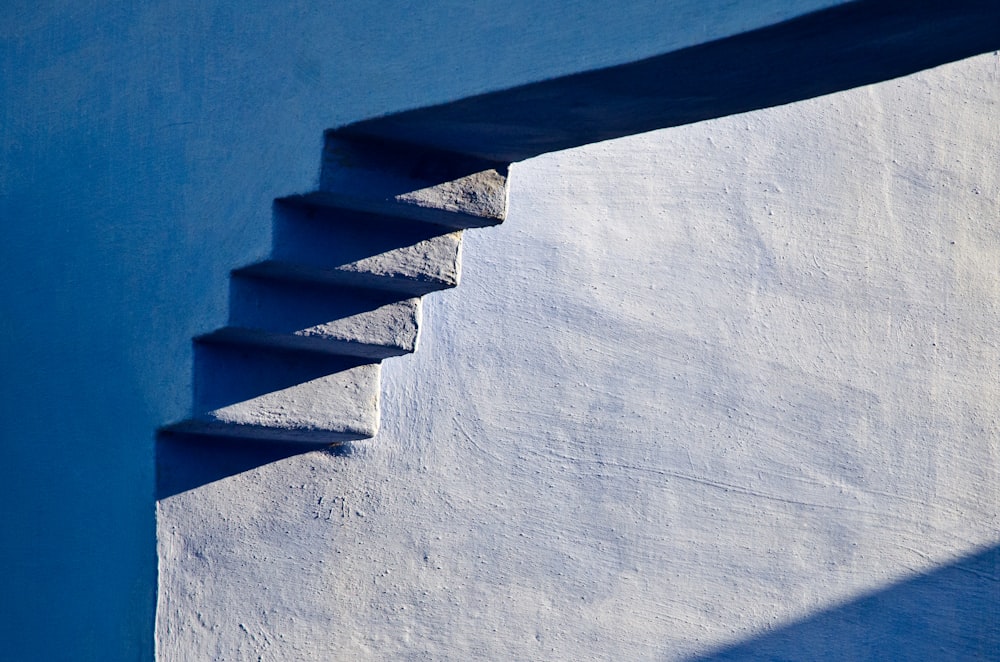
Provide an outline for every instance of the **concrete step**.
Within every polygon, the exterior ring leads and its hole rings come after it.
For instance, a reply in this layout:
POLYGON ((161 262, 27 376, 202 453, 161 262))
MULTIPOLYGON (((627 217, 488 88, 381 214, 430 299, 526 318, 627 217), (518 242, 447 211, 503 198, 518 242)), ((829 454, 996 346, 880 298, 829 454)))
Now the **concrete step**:
POLYGON ((456 286, 459 282, 461 265, 461 233, 437 226, 403 221, 378 215, 313 207, 284 200, 276 203, 272 254, 269 260, 238 270, 234 273, 388 291, 416 296, 456 286))
POLYGON ((379 419, 380 367, 378 363, 360 363, 343 358, 271 349, 265 350, 211 339, 196 342, 194 413, 191 418, 168 428, 171 432, 323 446, 344 441, 370 438, 377 432, 379 419))
POLYGON ((508 164, 451 152, 332 131, 326 134, 319 190, 295 197, 308 204, 372 213, 461 229, 495 225, 503 221, 506 213, 508 164))
POLYGON ((202 337, 205 341, 215 340, 238 344, 283 348, 289 350, 358 357, 376 361, 413 352, 417 346, 422 302, 416 298, 402 298, 378 291, 324 286, 308 283, 240 274, 234 274, 231 280, 230 295, 230 318, 228 326, 202 337))

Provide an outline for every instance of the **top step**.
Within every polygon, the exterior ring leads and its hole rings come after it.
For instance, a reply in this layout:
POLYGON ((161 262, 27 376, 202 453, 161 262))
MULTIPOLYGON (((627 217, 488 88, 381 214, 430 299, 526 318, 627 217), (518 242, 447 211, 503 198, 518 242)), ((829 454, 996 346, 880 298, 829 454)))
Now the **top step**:
POLYGON ((326 135, 319 191, 288 198, 309 204, 391 216, 459 229, 492 226, 502 222, 506 216, 508 164, 461 154, 346 134, 338 131, 328 131, 326 135))

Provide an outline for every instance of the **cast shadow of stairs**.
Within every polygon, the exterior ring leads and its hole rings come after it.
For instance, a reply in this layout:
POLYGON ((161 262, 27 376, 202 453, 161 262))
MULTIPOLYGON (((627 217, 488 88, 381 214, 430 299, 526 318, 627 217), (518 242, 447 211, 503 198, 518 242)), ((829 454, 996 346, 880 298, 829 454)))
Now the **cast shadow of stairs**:
POLYGON ((194 339, 193 399, 190 417, 160 429, 157 442, 158 499, 298 453, 338 445, 375 436, 379 426, 380 361, 417 350, 422 295, 457 286, 460 274, 462 229, 501 223, 506 209, 507 165, 458 154, 333 132, 327 133, 319 191, 275 200, 272 254, 268 259, 231 272, 228 324, 194 339))

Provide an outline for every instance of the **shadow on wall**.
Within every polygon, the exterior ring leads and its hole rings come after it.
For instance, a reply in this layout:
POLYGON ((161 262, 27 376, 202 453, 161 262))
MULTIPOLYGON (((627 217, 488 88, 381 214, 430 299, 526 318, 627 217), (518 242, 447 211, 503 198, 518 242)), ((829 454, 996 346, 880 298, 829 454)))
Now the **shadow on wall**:
POLYGON ((459 234, 450 228, 327 207, 298 200, 276 202, 274 212, 274 245, 269 260, 232 272, 230 284, 230 317, 227 326, 195 339, 193 417, 162 430, 157 441, 157 499, 163 498, 300 453, 321 449, 340 454, 349 452, 349 442, 374 436, 378 425, 379 397, 378 367, 381 360, 416 350, 421 309, 419 295, 457 284, 459 234))
MULTIPOLYGON (((1000 48, 1000 5, 994 0, 876 0, 844 2, 781 22, 630 63, 565 76, 354 123, 344 129, 357 135, 378 136, 512 162, 577 146, 797 101, 890 79, 1000 48)), ((727 3, 706 3, 706 16, 711 16, 712 8, 727 3)))
POLYGON ((342 136, 333 130, 326 135, 319 190, 274 201, 273 247, 269 259, 231 272, 228 324, 195 339, 192 413, 189 418, 163 428, 158 443, 158 499, 295 454, 373 437, 379 427, 380 361, 416 351, 421 313, 420 296, 459 284, 461 229, 499 224, 505 215, 507 164, 424 148, 342 136))
POLYGON ((693 659, 688 662, 764 662, 814 660, 841 662, 900 660, 926 661, 965 660, 1000 660, 1000 546, 995 546, 929 572, 898 583, 879 591, 711 654, 693 659))
MULTIPOLYGON (((156 443, 157 459, 157 500, 161 500, 298 454, 317 450, 315 445, 283 442, 249 442, 245 440, 174 433, 167 432, 160 435, 156 443)), ((327 447, 322 451, 337 456, 349 456, 354 451, 349 441, 327 447)))

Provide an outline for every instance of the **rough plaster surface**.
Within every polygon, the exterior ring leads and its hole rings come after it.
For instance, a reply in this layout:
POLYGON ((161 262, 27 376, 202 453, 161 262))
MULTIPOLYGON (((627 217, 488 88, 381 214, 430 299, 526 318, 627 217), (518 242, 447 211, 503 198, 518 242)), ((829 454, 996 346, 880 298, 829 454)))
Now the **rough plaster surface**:
MULTIPOLYGON (((187 415, 191 405, 192 337, 217 329, 227 321, 227 280, 232 268, 260 261, 270 251, 274 197, 314 189, 324 130, 371 117, 636 59, 725 36, 839 3, 835 0, 637 0, 624 6, 585 0, 568 11, 564 0, 489 0, 429 3, 410 0, 367 2, 176 0, 154 3, 6 2, 0 2, 0 215, 5 233, 0 252, 5 287, 0 288, 0 418, 4 458, 0 488, 6 508, 0 550, 0 594, 7 597, 0 633, 5 658, 75 660, 151 660, 156 577, 154 506, 154 430, 187 415)), ((410 297, 447 284, 426 283, 410 297)))
POLYGON ((512 168, 510 217, 502 227, 467 233, 463 287, 425 299, 421 352, 384 363, 382 430, 347 456, 314 451, 167 498, 159 503, 160 593, 157 646, 162 660, 599 659, 724 659, 726 645, 746 643, 743 659, 779 658, 755 644, 784 636, 786 657, 797 659, 962 659, 997 656, 997 564, 963 570, 962 557, 1000 544, 1000 427, 998 423, 1000 296, 998 57, 987 55, 901 80, 801 103, 545 156, 512 168), (844 621, 856 624, 850 636, 836 636, 844 621), (867 608, 870 594, 892 608, 867 608))

